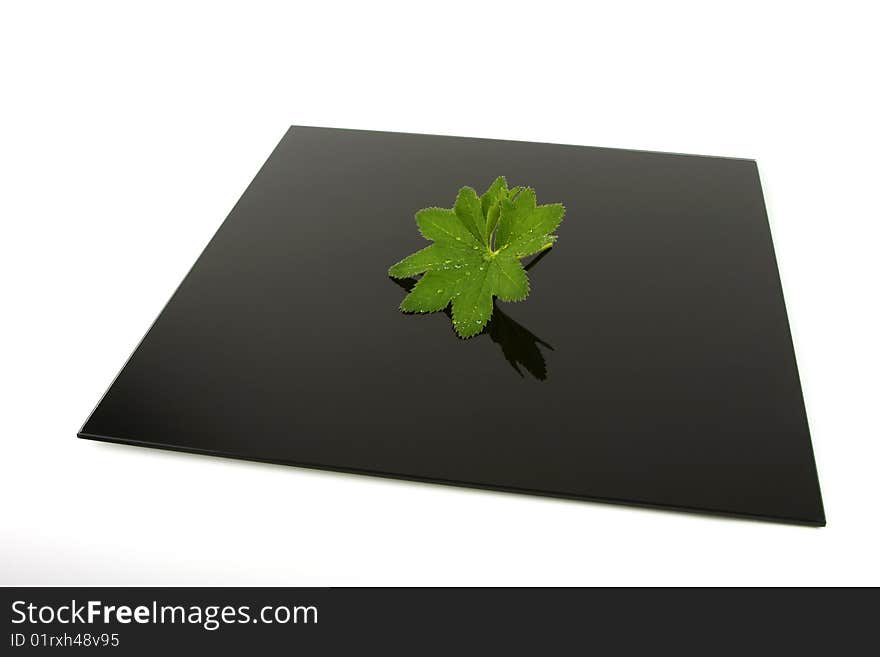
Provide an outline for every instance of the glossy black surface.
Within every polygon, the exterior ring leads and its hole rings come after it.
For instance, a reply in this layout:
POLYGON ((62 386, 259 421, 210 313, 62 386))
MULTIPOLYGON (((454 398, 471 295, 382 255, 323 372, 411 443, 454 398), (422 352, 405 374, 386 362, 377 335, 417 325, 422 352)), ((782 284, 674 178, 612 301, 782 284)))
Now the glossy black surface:
POLYGON ((563 496, 824 524, 824 516, 792 345, 756 165, 744 160, 516 142, 295 127, 286 134, 84 426, 80 436, 271 461, 563 496), (502 304, 487 332, 466 342, 455 337, 447 315, 406 316, 397 310, 405 286, 386 277, 387 266, 424 245, 412 218, 417 209, 431 205, 450 207, 462 184, 484 189, 497 176, 536 188, 539 202, 563 202, 567 207, 558 245, 530 268, 532 293, 524 303, 502 304))

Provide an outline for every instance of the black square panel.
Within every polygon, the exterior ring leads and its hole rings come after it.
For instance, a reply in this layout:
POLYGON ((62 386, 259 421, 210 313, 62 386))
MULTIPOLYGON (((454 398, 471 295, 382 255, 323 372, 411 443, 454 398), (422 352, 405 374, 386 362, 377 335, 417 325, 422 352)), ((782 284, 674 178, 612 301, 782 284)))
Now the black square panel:
POLYGON ((823 524, 824 515, 797 370, 756 164, 748 160, 491 140, 299 127, 287 133, 191 270, 79 433, 87 438, 289 464, 565 497, 823 524), (461 185, 484 189, 498 176, 536 189, 539 203, 563 202, 568 210, 556 246, 530 265, 531 295, 522 303, 498 303, 487 331, 469 340, 458 339, 446 314, 404 315, 397 308, 406 291, 387 276, 388 266, 425 245, 412 216, 425 206, 451 207, 461 185))

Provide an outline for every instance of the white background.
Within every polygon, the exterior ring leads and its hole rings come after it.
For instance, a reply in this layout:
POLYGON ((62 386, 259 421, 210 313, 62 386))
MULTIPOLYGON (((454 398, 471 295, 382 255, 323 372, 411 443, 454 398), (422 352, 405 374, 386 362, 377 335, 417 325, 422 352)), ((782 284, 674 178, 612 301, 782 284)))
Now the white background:
POLYGON ((326 0, 308 3, 237 3, 5 2, 0 10, 0 284, 2 288, 0 506, 0 584, 445 584, 718 585, 880 584, 878 445, 878 101, 878 22, 869 3, 682 3, 472 2, 337 3, 326 0), (75 432, 283 133, 293 123, 753 157, 759 162, 803 382, 828 519, 824 529, 722 519, 325 473, 76 440, 75 432))

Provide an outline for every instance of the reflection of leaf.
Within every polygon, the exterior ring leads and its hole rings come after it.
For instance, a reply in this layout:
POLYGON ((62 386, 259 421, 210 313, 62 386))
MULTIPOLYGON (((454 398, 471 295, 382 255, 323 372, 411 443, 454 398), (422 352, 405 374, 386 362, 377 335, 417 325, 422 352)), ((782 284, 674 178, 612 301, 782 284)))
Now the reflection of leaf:
POLYGON ((552 346, 540 339, 496 307, 495 312, 485 331, 492 341, 500 345, 505 358, 518 373, 523 376, 518 364, 522 366, 537 379, 544 380, 548 377, 545 359, 538 347, 539 344, 553 351, 552 346))
MULTIPOLYGON (((538 380, 544 380, 548 377, 546 363, 538 345, 553 350, 552 346, 539 338, 499 309, 495 303, 492 317, 483 332, 495 343, 499 345, 506 360, 520 376, 524 376, 520 367, 525 369, 538 380)), ((409 293, 418 282, 414 278, 391 279, 409 293)), ((531 270, 550 250, 543 252, 531 261, 524 269, 531 270)), ((448 306, 444 311, 447 316, 452 316, 448 306)))
POLYGON ((392 266, 388 274, 397 279, 423 274, 399 307, 406 312, 436 312, 452 305, 451 315, 456 332, 464 339, 482 332, 493 314, 495 297, 504 301, 521 301, 529 295, 528 278, 519 259, 546 250, 556 241, 555 231, 565 213, 561 204, 537 206, 534 190, 529 188, 508 190, 505 178, 500 176, 481 197, 471 187, 465 187, 460 190, 453 209, 426 208, 416 213, 416 222, 422 235, 433 243, 392 266))

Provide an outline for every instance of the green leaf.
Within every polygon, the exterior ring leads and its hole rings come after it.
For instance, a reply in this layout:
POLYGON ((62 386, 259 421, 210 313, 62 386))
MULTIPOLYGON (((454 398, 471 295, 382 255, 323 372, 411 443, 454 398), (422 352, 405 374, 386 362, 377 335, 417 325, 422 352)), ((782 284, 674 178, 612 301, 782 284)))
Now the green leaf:
POLYGON ((497 224, 500 213, 500 205, 502 200, 506 198, 508 193, 506 180, 504 176, 499 176, 488 189, 480 198, 482 212, 486 221, 486 236, 491 236, 497 224))
POLYGON ((553 246, 553 245, 559 237, 555 235, 538 235, 529 239, 519 242, 515 245, 508 247, 507 254, 517 258, 521 258, 536 254, 553 246))
POLYGON ((520 187, 508 190, 505 178, 499 176, 480 198, 472 187, 463 187, 459 192, 453 209, 426 208, 416 213, 416 220, 420 233, 434 243, 391 266, 388 275, 400 279, 423 274, 400 305, 401 311, 423 313, 445 310, 451 302, 453 326, 460 337, 467 338, 482 332, 492 316, 495 297, 503 301, 522 301, 528 296, 531 284, 519 259, 539 252, 553 245, 558 237, 552 234, 563 218, 564 208, 559 204, 537 206, 534 190, 520 187))
POLYGON ((494 277, 492 281, 492 286, 495 296, 504 301, 523 301, 528 295, 530 287, 527 274, 517 258, 499 255, 494 260, 491 272, 494 277))
POLYGON ((483 215, 480 200, 473 188, 469 187, 463 187, 459 192, 454 207, 454 212, 461 222, 471 233, 478 240, 483 244, 487 244, 485 219, 483 215))
POLYGON ((566 209, 562 204, 536 205, 534 190, 526 188, 512 200, 508 199, 502 202, 500 217, 494 247, 501 252, 519 258, 534 254, 552 246, 558 238, 552 233, 557 229, 563 218, 566 209))
POLYGON ((431 207, 418 211, 415 216, 420 233, 427 239, 437 241, 437 240, 456 241, 467 243, 476 243, 474 236, 458 218, 454 210, 431 207))
POLYGON ((487 213, 487 234, 491 235, 498 223, 500 217, 501 203, 496 203, 490 207, 487 213))
POLYGON ((513 200, 507 199, 502 201, 501 210, 495 243, 496 249, 508 245, 514 235, 523 232, 527 219, 536 208, 536 198, 534 190, 525 187, 513 200))
POLYGON ((395 278, 404 278, 409 277, 461 261, 463 258, 474 255, 473 246, 468 246, 455 242, 439 241, 411 255, 389 268, 389 275, 395 278))
POLYGON ((492 205, 499 203, 502 199, 507 197, 507 184, 505 176, 499 176, 480 198, 482 211, 486 217, 489 209, 492 205))

